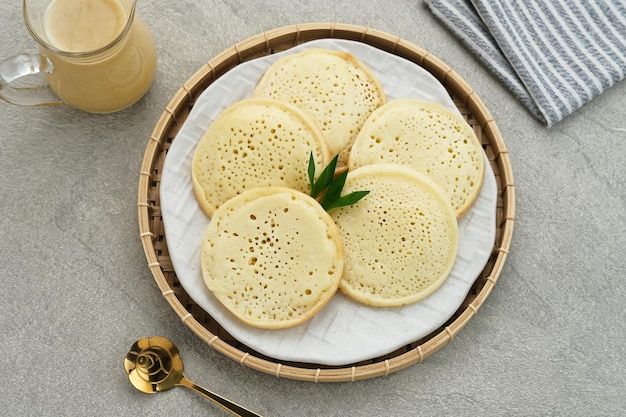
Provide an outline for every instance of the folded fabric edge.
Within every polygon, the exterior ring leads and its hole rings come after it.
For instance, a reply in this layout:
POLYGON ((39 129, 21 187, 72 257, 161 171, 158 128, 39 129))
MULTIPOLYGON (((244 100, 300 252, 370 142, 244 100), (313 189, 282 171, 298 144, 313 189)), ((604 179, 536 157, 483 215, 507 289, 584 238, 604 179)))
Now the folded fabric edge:
MULTIPOLYGON (((554 125, 572 114, 624 78, 626 67, 626 1, 602 0, 583 2, 564 0, 532 0, 520 2, 493 0, 470 0, 476 13, 490 33, 506 58, 521 80, 548 122, 548 126, 554 125)), ((440 2, 455 3, 462 0, 436 0, 440 2)))
POLYGON ((423 0, 435 17, 473 53, 485 67, 489 69, 529 111, 532 115, 546 125, 550 126, 549 121, 541 111, 515 71, 500 49, 495 40, 469 2, 455 2, 455 8, 448 7, 444 3, 437 0, 423 0))

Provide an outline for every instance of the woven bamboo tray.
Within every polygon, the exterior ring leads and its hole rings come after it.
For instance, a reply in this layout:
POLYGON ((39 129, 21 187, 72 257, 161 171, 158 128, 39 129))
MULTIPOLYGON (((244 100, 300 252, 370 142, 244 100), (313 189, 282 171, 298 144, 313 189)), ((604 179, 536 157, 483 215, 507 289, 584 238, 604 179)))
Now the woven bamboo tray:
POLYGON ((227 49, 211 60, 185 82, 163 111, 148 141, 140 173, 138 196, 138 213, 141 239, 150 269, 161 293, 186 326, 210 346, 228 357, 256 370, 279 377, 316 382, 345 382, 384 376, 421 362, 450 342, 477 312, 494 287, 501 272, 509 250, 514 224, 515 198, 513 177, 507 150, 494 120, 478 96, 462 78, 441 61, 424 50, 398 37, 370 28, 346 24, 324 23, 312 23, 283 27, 254 36, 227 49), (385 356, 345 366, 336 367, 305 363, 281 362, 258 353, 234 339, 208 314, 189 297, 178 280, 169 256, 161 214, 159 190, 162 168, 168 150, 198 97, 208 86, 226 72, 246 61, 285 50, 305 42, 324 38, 336 38, 362 42, 407 59, 429 71, 444 85, 456 105, 480 140, 496 177, 498 192, 496 220, 496 238, 491 256, 461 306, 445 324, 429 335, 385 356))

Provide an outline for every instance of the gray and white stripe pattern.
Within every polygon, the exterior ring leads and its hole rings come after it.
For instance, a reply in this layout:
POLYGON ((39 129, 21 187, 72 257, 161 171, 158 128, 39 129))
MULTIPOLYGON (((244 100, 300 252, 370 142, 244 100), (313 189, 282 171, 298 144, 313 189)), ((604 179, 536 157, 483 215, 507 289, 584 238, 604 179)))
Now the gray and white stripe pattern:
POLYGON ((553 125, 574 112, 592 99, 624 78, 626 70, 626 0, 439 0, 426 0, 432 11, 513 93, 533 114, 548 126, 553 125))

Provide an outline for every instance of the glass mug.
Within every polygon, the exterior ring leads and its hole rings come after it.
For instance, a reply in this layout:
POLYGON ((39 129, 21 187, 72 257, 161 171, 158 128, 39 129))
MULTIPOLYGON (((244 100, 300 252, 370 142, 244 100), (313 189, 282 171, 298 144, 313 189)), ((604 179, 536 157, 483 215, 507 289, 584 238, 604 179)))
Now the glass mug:
POLYGON ((110 113, 129 107, 141 98, 152 84, 156 68, 156 50, 153 38, 143 21, 135 15, 136 0, 23 0, 23 13, 27 29, 40 46, 40 54, 22 54, 0 62, 0 97, 11 103, 21 105, 52 105, 65 103, 84 111, 94 113, 110 113), (46 80, 34 86, 18 87, 10 85, 20 83, 20 78, 33 74, 43 74, 46 80))

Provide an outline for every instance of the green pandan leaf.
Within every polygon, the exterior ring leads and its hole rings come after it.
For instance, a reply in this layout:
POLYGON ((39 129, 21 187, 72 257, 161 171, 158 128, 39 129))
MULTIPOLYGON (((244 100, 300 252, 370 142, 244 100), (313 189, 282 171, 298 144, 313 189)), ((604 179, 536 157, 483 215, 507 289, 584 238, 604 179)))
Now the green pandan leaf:
POLYGON ((308 175, 309 181, 311 188, 313 188, 315 181, 314 177, 315 173, 315 164, 313 154, 311 151, 308 166, 308 175))
POLYGON ((347 169, 334 179, 334 174, 338 159, 338 154, 333 159, 324 169, 317 180, 314 180, 315 174, 315 165, 312 152, 309 159, 308 170, 309 181, 311 185, 311 196, 316 199, 325 189, 326 191, 320 203, 326 211, 339 207, 353 205, 370 192, 368 191, 356 191, 341 197, 341 192, 345 184, 348 173, 347 169))
POLYGON ((339 199, 347 177, 348 169, 342 173, 330 183, 322 200, 321 203, 325 209, 330 203, 339 199))
MULTIPOLYGON (((338 159, 338 154, 333 159, 324 169, 316 181, 312 184, 311 195, 313 198, 317 198, 323 190, 329 186, 333 180, 335 170, 338 159)), ((309 176, 310 182, 313 182, 311 178, 314 178, 315 170, 315 166, 313 160, 313 156, 311 152, 309 163, 309 176)))
POLYGON ((371 191, 366 190, 362 191, 357 191, 350 193, 335 200, 327 204, 322 203, 323 208, 327 211, 329 211, 332 209, 344 206, 348 206, 352 205, 356 203, 368 194, 371 191))

